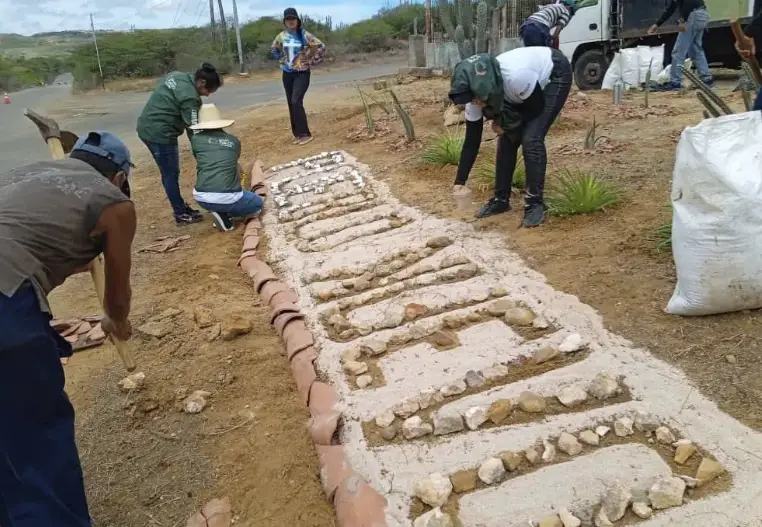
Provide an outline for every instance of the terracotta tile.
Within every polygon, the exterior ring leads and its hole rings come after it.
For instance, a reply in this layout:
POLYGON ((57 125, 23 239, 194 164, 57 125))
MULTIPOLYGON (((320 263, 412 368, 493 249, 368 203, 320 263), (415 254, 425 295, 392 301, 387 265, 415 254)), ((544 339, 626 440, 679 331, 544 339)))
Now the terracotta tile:
POLYGON ((242 254, 248 251, 256 251, 259 244, 259 236, 246 236, 243 243, 242 250, 242 254))
POLYGON ((279 280, 280 281, 271 281, 261 288, 260 293, 259 293, 262 299, 265 304, 270 304, 270 299, 276 294, 283 291, 288 291, 289 289, 286 284, 279 280))
POLYGON ((101 340, 107 338, 102 328, 100 323, 96 324, 87 335, 88 339, 93 340, 101 340))
POLYGON ((263 285, 269 281, 278 280, 277 276, 269 266, 265 266, 251 278, 253 278, 255 292, 259 293, 263 285))
POLYGON ((258 253, 256 249, 252 250, 246 250, 242 252, 240 258, 239 256, 238 265, 240 265, 240 263, 243 259, 253 257, 258 258, 258 253))
POLYGON ((300 311, 299 307, 293 303, 285 302, 280 304, 273 307, 270 323, 274 324, 275 319, 280 315, 288 312, 299 313, 300 311))
POLYGON ((291 362, 292 373, 301 399, 306 407, 307 404, 312 384, 318 379, 312 362, 308 360, 299 360, 291 362))
POLYGON ((337 516, 338 527, 387 527, 386 514, 387 500, 357 475, 353 474, 343 481, 337 488, 333 500, 337 516))
POLYGON ((250 256, 245 258, 241 258, 238 260, 238 264, 251 278, 256 274, 258 266, 261 262, 254 256, 250 256))
POLYGON ((292 362, 296 360, 304 360, 314 364, 314 361, 318 358, 318 354, 316 349, 312 345, 298 352, 291 357, 290 360, 292 362))
POLYGON ((310 347, 314 346, 314 340, 311 332, 307 329, 302 329, 300 326, 304 323, 300 321, 297 321, 287 325, 284 331, 284 338, 286 345, 286 355, 290 361, 297 353, 310 347), (296 329, 291 330, 292 326, 296 329))
POLYGON ((197 512, 190 518, 189 518, 186 524, 186 527, 208 527, 208 525, 205 518, 201 512, 197 512))
POLYGON ((205 504, 202 509, 202 513, 206 518, 208 527, 230 527, 232 520, 232 508, 229 498, 226 497, 221 499, 214 499, 205 504))
POLYGON ((298 304, 300 299, 296 293, 289 289, 289 290, 276 293, 270 300, 268 303, 272 306, 287 302, 298 304))
POLYGON ((314 445, 321 445, 328 446, 332 444, 333 437, 338 427, 338 424, 342 414, 338 410, 330 413, 324 414, 311 418, 308 423, 308 429, 314 445))
MULTIPOLYGON (((272 324, 279 336, 284 337, 284 329, 291 321, 304 319, 304 314, 300 313, 287 312, 279 315, 275 318, 272 324)), ((306 328, 306 324, 304 327, 306 328)))
POLYGON ((81 321, 76 321, 76 323, 71 325, 66 329, 60 332, 61 337, 67 337, 71 335, 76 335, 79 328, 81 324, 81 321))
POLYGON ((105 315, 99 314, 92 314, 94 315, 90 315, 83 317, 81 318, 91 323, 97 323, 101 322, 104 316, 105 315))
POLYGON ((57 332, 61 333, 69 329, 74 325, 75 329, 81 324, 81 320, 77 319, 63 320, 54 319, 50 321, 51 327, 57 332))
POLYGON ((335 411, 340 399, 338 394, 333 387, 320 381, 317 381, 312 384, 308 404, 310 412, 313 417, 319 415, 335 411))
POLYGON ((333 445, 325 446, 316 444, 315 447, 318 454, 318 458, 321 469, 320 474, 321 483, 326 494, 329 500, 333 499, 334 494, 339 486, 344 480, 353 475, 353 473, 348 461, 343 445, 333 445))
POLYGON ((261 230, 262 226, 261 222, 258 218, 254 217, 247 220, 245 228, 245 235, 252 234, 258 234, 259 230, 261 230))
POLYGON ((68 335, 64 337, 66 341, 70 343, 70 344, 74 344, 78 341, 79 337, 78 335, 74 334, 72 335, 68 335))

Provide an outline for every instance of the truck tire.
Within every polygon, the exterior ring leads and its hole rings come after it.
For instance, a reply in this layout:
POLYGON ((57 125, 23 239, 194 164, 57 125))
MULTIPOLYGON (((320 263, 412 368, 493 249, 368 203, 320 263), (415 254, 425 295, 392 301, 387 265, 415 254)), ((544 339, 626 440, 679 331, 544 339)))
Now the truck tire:
POLYGON ((575 61, 574 68, 574 78, 577 85, 580 90, 596 90, 601 88, 604 76, 609 66, 609 61, 603 50, 597 49, 592 49, 585 52, 575 61))

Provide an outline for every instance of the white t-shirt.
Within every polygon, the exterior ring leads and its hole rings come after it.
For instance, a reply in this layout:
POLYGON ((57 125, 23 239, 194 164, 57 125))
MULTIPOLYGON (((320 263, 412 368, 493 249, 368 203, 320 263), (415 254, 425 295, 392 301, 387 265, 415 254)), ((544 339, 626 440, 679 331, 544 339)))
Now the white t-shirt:
MULTIPOLYGON (((520 47, 501 54, 496 57, 501 73, 506 100, 513 103, 519 104, 526 100, 533 92, 538 83, 543 90, 548 85, 553 66, 551 47, 520 47)), ((465 110, 465 116, 468 121, 479 121, 483 116, 481 108, 468 103, 465 110)))

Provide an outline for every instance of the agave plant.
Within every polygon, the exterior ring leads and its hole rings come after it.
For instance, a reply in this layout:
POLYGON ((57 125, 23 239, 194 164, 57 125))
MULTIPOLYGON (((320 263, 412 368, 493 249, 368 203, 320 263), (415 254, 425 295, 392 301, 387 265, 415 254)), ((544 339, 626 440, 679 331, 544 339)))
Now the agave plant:
POLYGON ((462 127, 458 126, 455 130, 448 130, 441 134, 436 136, 431 139, 427 148, 422 155, 423 162, 443 166, 451 165, 458 166, 465 138, 462 131, 462 127))
POLYGON ((558 177, 556 182, 551 188, 546 200, 550 214, 561 217, 565 217, 602 211, 620 202, 622 197, 621 189, 601 179, 596 174, 580 171, 571 171, 567 169, 558 177))
MULTIPOLYGON (((494 189, 496 168, 494 161, 482 161, 475 169, 473 177, 480 190, 485 191, 494 189)), ((514 193, 522 193, 525 187, 526 175, 525 166, 523 160, 523 156, 519 150, 515 171, 513 175, 512 185, 514 193)))

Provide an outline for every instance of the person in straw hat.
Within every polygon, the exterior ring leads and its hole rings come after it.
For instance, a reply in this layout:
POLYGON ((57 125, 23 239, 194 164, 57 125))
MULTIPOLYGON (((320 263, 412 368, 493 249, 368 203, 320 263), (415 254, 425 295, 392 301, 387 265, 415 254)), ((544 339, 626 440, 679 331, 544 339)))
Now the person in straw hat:
MULTIPOLYGON (((263 205, 263 198, 252 191, 243 189, 241 178, 243 171, 239 162, 241 151, 240 141, 233 135, 223 130, 234 124, 234 120, 222 118, 215 104, 203 104, 199 111, 198 123, 190 127, 194 132, 190 140, 193 153, 197 163, 197 177, 193 193, 195 199, 202 208, 210 212, 214 219, 214 226, 223 231, 228 232, 234 230, 233 218, 244 218, 258 213, 263 205)), ((261 161, 255 161, 251 174, 258 182, 263 179, 261 161)))

